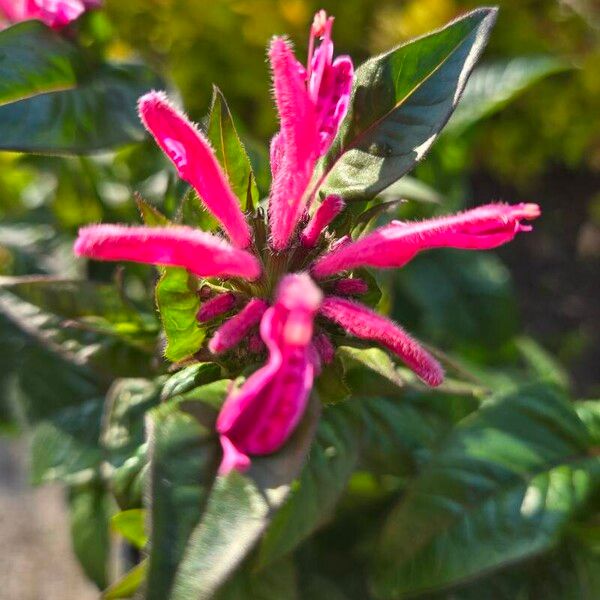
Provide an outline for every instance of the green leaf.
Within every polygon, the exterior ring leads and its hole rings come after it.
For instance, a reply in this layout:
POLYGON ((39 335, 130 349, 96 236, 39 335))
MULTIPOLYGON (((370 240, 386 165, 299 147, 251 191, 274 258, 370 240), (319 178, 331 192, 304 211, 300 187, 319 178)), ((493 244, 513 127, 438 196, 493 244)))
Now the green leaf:
POLYGON ((419 255, 401 270, 394 279, 394 298, 392 316, 410 330, 418 330, 426 338, 435 343, 445 343, 454 347, 464 344, 494 351, 511 339, 517 331, 517 313, 510 274, 498 258, 492 254, 459 251, 445 249, 428 254, 419 255))
POLYGON ((148 538, 145 527, 145 519, 146 511, 142 509, 132 509, 116 513, 111 519, 111 528, 118 533, 135 546, 140 549, 146 545, 148 538))
MULTIPOLYGON (((100 318, 108 323, 120 325, 122 330, 128 329, 132 332, 145 327, 144 322, 140 315, 121 295, 114 285, 103 284, 91 281, 62 279, 54 277, 32 276, 23 277, 0 277, 0 288, 8 290, 16 296, 43 310, 64 318, 73 319, 82 319, 88 317, 100 318)), ((117 327, 114 333, 118 333, 117 327)))
POLYGON ((378 598, 392 599, 446 587, 550 549, 559 541, 570 519, 588 502, 590 495, 600 482, 600 459, 588 454, 589 438, 570 402, 549 387, 533 386, 490 402, 462 421, 437 449, 436 453, 417 478, 412 481, 405 496, 392 512, 385 525, 374 565, 374 589, 378 598))
POLYGON ((297 600, 297 576, 295 566, 291 559, 285 559, 265 569, 257 569, 253 566, 240 569, 215 596, 213 600, 297 600))
POLYGON ((0 107, 0 150, 42 153, 83 154, 104 150, 128 143, 141 141, 146 135, 137 115, 136 103, 139 97, 151 89, 160 86, 160 82, 148 68, 137 65, 110 65, 106 64, 94 69, 89 66, 89 70, 74 89, 43 94, 0 107))
POLYGON ((425 183, 411 176, 404 176, 382 191, 379 195, 380 201, 389 202, 401 200, 408 200, 428 204, 441 204, 445 198, 442 194, 425 183))
POLYGON ((101 590, 107 585, 107 570, 110 547, 109 526, 109 499, 102 487, 93 484, 70 489, 69 495, 69 503, 71 522, 71 534, 74 551, 86 574, 101 590))
POLYGON ((597 446, 600 446, 600 400, 584 400, 575 402, 575 409, 579 417, 586 427, 590 436, 592 443, 597 446))
POLYGON ((146 201, 138 193, 135 197, 136 204, 141 217, 145 225, 153 227, 167 226, 171 225, 171 221, 156 208, 146 201))
POLYGON ((201 521, 196 527, 187 546, 183 560, 178 570, 171 600, 182 600, 192 598, 196 600, 209 600, 236 569, 264 531, 289 494, 292 483, 301 470, 314 437, 319 411, 319 401, 313 398, 303 420, 293 435, 283 448, 273 455, 253 458, 251 470, 244 474, 235 471, 216 479, 201 521))
POLYGON ((551 56, 530 56, 507 59, 483 65, 475 69, 467 84, 462 97, 453 115, 444 131, 444 134, 455 135, 462 135, 465 130, 484 119, 501 110, 514 99, 542 80, 551 75, 573 69, 572 65, 559 58, 551 56))
POLYGON ((393 394, 397 394, 404 384, 397 372, 396 367, 387 353, 377 348, 360 349, 347 346, 339 346, 336 353, 344 365, 345 373, 345 382, 353 394, 369 396, 374 393, 383 394, 387 391, 393 394))
POLYGON ((331 148, 321 164, 322 177, 326 177, 322 190, 324 194, 339 193, 347 200, 363 200, 372 198, 408 172, 424 157, 455 108, 472 69, 483 50, 496 17, 497 8, 480 8, 460 18, 438 31, 415 40, 369 60, 357 69, 349 111, 331 148))
POLYGON ((156 288, 156 298, 167 341, 165 352, 165 357, 172 362, 177 362, 189 357, 199 350, 206 335, 205 329, 200 326, 196 316, 201 303, 197 292, 197 279, 183 268, 168 267, 164 269, 156 288))
POLYGON ((161 394, 161 399, 165 401, 179 395, 185 394, 200 386, 210 383, 218 379, 221 374, 221 368, 215 363, 197 363, 179 371, 170 377, 164 384, 161 394))
POLYGON ((129 571, 119 580, 104 591, 101 598, 103 600, 117 600, 125 598, 131 598, 144 582, 147 573, 148 561, 144 560, 129 571))
POLYGON ((107 460, 114 469, 111 475, 111 490, 122 510, 140 508, 142 500, 142 490, 147 470, 147 448, 145 442, 145 414, 160 401, 161 380, 153 381, 135 378, 117 380, 107 394, 101 441, 107 460))
POLYGON ((72 483, 86 479, 94 478, 102 459, 102 451, 99 440, 103 406, 102 398, 89 400, 79 405, 66 407, 34 428, 31 443, 31 477, 33 485, 57 481, 72 483))
POLYGON ((259 566, 264 567, 290 552, 316 529, 330 518, 336 504, 344 490, 358 459, 360 432, 360 422, 347 405, 328 406, 324 411, 318 427, 315 442, 311 448, 307 462, 287 501, 275 516, 266 532, 259 549, 259 566))
POLYGON ((219 161, 227 177, 233 191, 238 198, 243 211, 252 210, 258 205, 259 194, 249 157, 237 133, 227 102, 218 87, 213 86, 213 96, 207 133, 219 161))
POLYGON ((533 339, 528 337, 522 336, 515 341, 517 348, 533 375, 538 378, 553 384, 568 392, 570 385, 568 373, 549 352, 533 339))
POLYGON ((195 418, 180 411, 175 403, 167 403, 152 411, 149 416, 150 428, 149 437, 150 474, 148 491, 150 526, 150 546, 148 571, 147 600, 163 600, 169 596, 176 570, 183 554, 190 535, 200 519, 207 496, 215 474, 219 458, 219 447, 214 431, 201 425, 195 418))
POLYGON ((102 435, 102 444, 112 465, 118 467, 131 457, 145 441, 145 417, 147 412, 159 403, 160 399, 161 380, 154 381, 138 378, 117 380, 107 393, 102 435))
POLYGON ((63 37, 39 21, 28 21, 7 28, 0 32, 0 106, 19 100, 40 94, 65 90, 75 87, 78 75, 84 69, 77 48, 63 37))

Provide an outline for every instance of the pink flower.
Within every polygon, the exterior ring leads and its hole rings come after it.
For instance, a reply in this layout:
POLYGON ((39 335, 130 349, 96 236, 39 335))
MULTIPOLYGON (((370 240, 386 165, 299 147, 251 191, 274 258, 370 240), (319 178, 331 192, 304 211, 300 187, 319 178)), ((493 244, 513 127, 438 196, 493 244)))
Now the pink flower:
POLYGON ((226 473, 233 468, 243 468, 249 465, 248 455, 261 455, 275 452, 283 445, 295 428, 304 413, 312 387, 315 369, 310 350, 313 330, 313 320, 319 308, 322 295, 320 291, 306 274, 287 275, 281 282, 274 305, 266 311, 261 321, 260 334, 270 354, 266 365, 251 375, 241 388, 230 395, 222 408, 217 423, 217 430, 220 435, 224 454, 220 472, 226 473))
POLYGON ((36 19, 55 29, 60 29, 80 17, 86 10, 100 6, 102 0, 0 0, 0 16, 4 15, 5 18, 10 24, 32 19, 36 19))
POLYGON ((316 161, 327 152, 348 109, 353 78, 353 67, 351 59, 345 55, 333 61, 334 48, 330 37, 334 18, 328 18, 323 10, 317 14, 311 30, 308 63, 306 68, 294 57, 291 47, 283 38, 273 38, 269 52, 273 74, 275 98, 279 113, 281 129, 271 142, 271 153, 273 180, 270 198, 269 215, 273 248, 278 251, 284 250, 305 210, 308 200, 305 193, 312 177, 316 161), (315 51, 315 43, 318 39, 322 42, 315 51))
POLYGON ((365 266, 387 268, 403 266, 420 251, 442 247, 489 249, 512 240, 518 232, 531 230, 524 222, 539 217, 539 207, 534 204, 507 205, 493 204, 452 216, 440 217, 417 223, 391 223, 355 241, 348 236, 336 239, 326 228, 344 208, 343 198, 329 195, 319 206, 309 208, 306 192, 317 161, 336 135, 348 105, 352 75, 351 61, 344 57, 334 60, 331 38, 332 19, 319 12, 311 30, 308 68, 298 63, 285 39, 274 38, 269 53, 273 71, 275 98, 282 127, 270 143, 273 180, 269 201, 268 223, 271 245, 253 243, 252 224, 264 231, 258 212, 247 220, 205 136, 159 92, 152 92, 139 100, 141 119, 184 179, 192 185, 231 241, 184 226, 132 227, 117 225, 94 225, 81 229, 75 248, 76 254, 100 260, 125 260, 157 265, 182 267, 201 278, 211 277, 211 286, 199 283, 200 309, 197 316, 212 334, 206 345, 213 354, 235 353, 236 363, 251 363, 266 353, 267 362, 229 393, 216 423, 224 453, 220 473, 249 468, 252 457, 274 453, 284 445, 302 417, 316 376, 335 356, 334 340, 344 334, 377 343, 406 363, 427 385, 438 386, 444 378, 441 366, 416 340, 387 318, 350 298, 368 293, 368 282, 352 270, 365 266), (215 284, 224 291, 214 296, 215 284))

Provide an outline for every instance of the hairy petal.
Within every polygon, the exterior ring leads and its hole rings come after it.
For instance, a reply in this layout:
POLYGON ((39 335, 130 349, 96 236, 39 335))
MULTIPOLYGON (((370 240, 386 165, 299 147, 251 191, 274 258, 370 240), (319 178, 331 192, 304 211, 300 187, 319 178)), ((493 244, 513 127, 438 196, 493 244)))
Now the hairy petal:
POLYGON ((431 386, 437 386, 441 384, 444 377, 443 370, 439 363, 400 327, 389 319, 378 314, 359 303, 338 297, 327 297, 323 301, 320 311, 323 316, 337 324, 356 337, 377 342, 391 351, 399 357, 425 382, 431 386))
POLYGON ((359 278, 345 278, 337 281, 334 286, 335 291, 337 294, 349 296, 358 296, 366 294, 369 288, 366 282, 359 278))
POLYGON ((184 267, 200 277, 225 276, 237 276, 252 280, 260 276, 261 268, 258 260, 248 252, 234 248, 218 237, 185 226, 161 227, 130 227, 122 225, 92 225, 81 229, 73 249, 77 255, 105 261, 129 261, 154 265, 184 267))
MULTIPOLYGON (((263 455, 273 453, 282 447, 296 427, 306 408, 315 372, 315 367, 311 345, 314 317, 320 305, 321 293, 307 275, 287 275, 281 282, 276 303, 265 312, 261 321, 260 334, 270 354, 267 363, 248 378, 242 387, 230 394, 223 407, 217 421, 217 431, 243 455, 263 455)), ((219 472, 224 473, 230 471, 230 463, 225 455, 219 472)))
POLYGON ((220 222, 235 246, 245 248, 251 243, 251 233, 237 199, 230 186, 219 164, 209 143, 197 128, 188 120, 186 116, 174 108, 163 92, 151 92, 139 99, 139 111, 142 122, 177 168, 179 176, 193 186, 208 209, 220 222))
POLYGON ((520 204, 516 205, 490 204, 451 216, 441 217, 414 223, 394 222, 375 231, 361 239, 330 252, 319 259, 311 268, 312 274, 318 278, 362 266, 368 266, 386 268, 403 266, 408 262, 420 251, 434 248, 447 247, 466 249, 490 249, 511 241, 520 231, 530 231, 531 227, 521 224, 522 220, 533 220, 541 214, 537 204, 520 204))
POLYGON ((203 303, 197 313, 197 320, 200 322, 207 322, 221 315, 230 311, 234 307, 236 300, 235 294, 231 292, 226 292, 228 293, 219 294, 208 300, 203 303))
POLYGON ((224 352, 236 346, 247 334, 253 327, 259 323, 264 313, 267 309, 268 305, 265 301, 258 298, 254 298, 237 314, 225 322, 215 333, 209 343, 209 350, 216 354, 224 352))
POLYGON ((325 333, 321 332, 314 337, 313 343, 318 353, 321 360, 324 364, 329 364, 333 362, 335 355, 335 349, 331 340, 329 336, 325 333))
POLYGON ((312 175, 319 151, 319 140, 314 107, 306 88, 306 74, 304 68, 296 59, 288 43, 283 38, 274 38, 270 46, 269 55, 273 73, 274 93, 280 120, 280 130, 272 154, 275 158, 274 178, 269 203, 269 217, 271 229, 271 242, 274 249, 279 251, 285 249, 296 226, 306 208, 306 200, 304 194, 312 175))
POLYGON ((324 230, 344 208, 345 204, 342 198, 337 195, 331 195, 326 197, 318 208, 301 234, 300 238, 302 245, 308 248, 314 247, 324 230))

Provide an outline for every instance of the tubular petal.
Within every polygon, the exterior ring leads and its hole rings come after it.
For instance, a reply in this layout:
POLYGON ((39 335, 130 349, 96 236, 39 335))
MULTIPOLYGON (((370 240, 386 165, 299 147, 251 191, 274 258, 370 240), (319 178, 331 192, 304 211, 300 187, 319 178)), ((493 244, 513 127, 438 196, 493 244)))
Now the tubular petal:
POLYGON ((352 296, 358 296, 366 294, 368 292, 369 288, 366 282, 359 278, 344 278, 346 279, 341 279, 336 282, 334 287, 337 294, 352 296))
POLYGON ((344 208, 345 204, 342 198, 336 195, 331 195, 326 197, 313 216, 301 234, 300 238, 302 245, 308 248, 314 247, 324 230, 344 208))
POLYGON ((322 332, 315 336, 313 342, 321 360, 325 364, 329 364, 333 362, 335 355, 335 349, 328 335, 322 332))
POLYGON ((346 299, 335 297, 327 297, 323 301, 320 311, 322 315, 334 322, 353 335, 360 338, 378 342, 398 356, 425 382, 431 386, 439 386, 443 381, 444 375, 441 365, 411 337, 395 323, 360 304, 346 299))
MULTIPOLYGON (((226 437, 239 453, 246 455, 265 455, 276 451, 284 444, 296 427, 305 410, 315 373, 311 344, 313 320, 321 299, 319 291, 307 275, 288 275, 280 285, 277 302, 264 313, 260 328, 261 336, 270 352, 266 365, 251 375, 240 389, 232 393, 225 402, 217 421, 217 430, 222 437, 226 437)), ((223 464, 221 472, 227 472, 229 465, 223 464)))
POLYGON ((274 83, 274 92, 280 120, 280 130, 273 155, 281 159, 276 161, 274 176, 269 203, 269 217, 271 229, 271 242, 274 249, 280 251, 286 248, 292 234, 306 207, 306 200, 303 196, 312 175, 319 150, 319 139, 314 108, 306 88, 306 74, 304 68, 296 59, 289 45, 281 38, 274 38, 269 51, 274 83))
POLYGON ((466 249, 491 249, 512 240, 518 232, 529 231, 531 227, 520 224, 522 220, 532 220, 540 216, 539 206, 535 204, 520 204, 511 206, 503 204, 490 204, 455 215, 437 218, 415 223, 405 223, 396 221, 375 231, 361 239, 330 252, 317 260, 311 269, 313 276, 320 278, 364 265, 383 268, 400 267, 407 263, 420 251, 434 248, 447 247, 466 249))
POLYGON ((264 313, 268 309, 268 304, 263 300, 254 298, 236 315, 227 320, 215 333, 210 341, 209 346, 210 351, 216 354, 224 352, 236 346, 244 338, 251 328, 259 323, 264 313))
POLYGON ((252 281, 260 276, 261 270, 258 260, 248 252, 234 248, 222 239, 204 232, 183 226, 163 227, 131 227, 120 225, 95 225, 81 228, 73 249, 77 255, 105 261, 129 261, 157 265, 182 267, 201 277, 224 276, 238 276, 252 281))
POLYGON ((234 307, 236 300, 235 294, 228 292, 216 296, 203 303, 197 313, 197 320, 200 322, 207 322, 229 311, 234 307))
POLYGON ((196 127, 182 113, 175 109, 163 92, 151 92, 139 99, 139 110, 142 121, 162 149, 175 165, 181 178, 193 186, 208 209, 220 222, 235 246, 245 248, 250 244, 251 238, 250 229, 240 208, 238 200, 231 188, 208 142, 196 127))

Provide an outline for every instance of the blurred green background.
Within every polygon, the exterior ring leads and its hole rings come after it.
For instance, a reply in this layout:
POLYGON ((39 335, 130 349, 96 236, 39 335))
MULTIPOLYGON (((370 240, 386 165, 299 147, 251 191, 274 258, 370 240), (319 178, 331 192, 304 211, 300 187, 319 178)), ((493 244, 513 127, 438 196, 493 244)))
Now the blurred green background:
MULTIPOLYGON (((443 206, 404 207, 404 214, 416 216, 499 200, 539 202, 545 212, 531 236, 521 236, 517 242, 499 251, 503 264, 492 259, 464 257, 455 262, 450 252, 435 261, 419 260, 396 279, 393 313, 422 337, 486 364, 511 358, 516 351, 511 341, 519 330, 537 339, 569 368, 577 393, 592 396, 600 392, 597 366, 600 361, 600 298, 598 294, 600 235, 600 5, 594 0, 506 0, 498 2, 502 11, 482 64, 552 57, 565 67, 502 102, 504 79, 498 86, 493 114, 443 137, 415 174, 443 196, 443 206), (441 269, 455 274, 451 283, 440 284, 434 274, 441 269)), ((213 82, 223 90, 255 160, 264 163, 266 143, 276 128, 265 47, 270 35, 286 32, 295 43, 300 57, 305 55, 308 25, 316 9, 324 8, 336 16, 334 36, 338 53, 350 53, 357 63, 372 54, 437 27, 479 3, 465 0, 221 0, 207 3, 190 0, 106 0, 106 11, 85 17, 91 40, 113 59, 141 58, 151 64, 181 95, 182 102, 193 118, 200 122, 208 110, 213 82)), ((77 226, 94 221, 136 220, 133 191, 140 191, 153 202, 162 203, 169 190, 171 171, 149 142, 97 157, 69 158, 0 154, 0 274, 22 274, 36 272, 75 274, 82 267, 71 260, 69 246, 77 226)))

